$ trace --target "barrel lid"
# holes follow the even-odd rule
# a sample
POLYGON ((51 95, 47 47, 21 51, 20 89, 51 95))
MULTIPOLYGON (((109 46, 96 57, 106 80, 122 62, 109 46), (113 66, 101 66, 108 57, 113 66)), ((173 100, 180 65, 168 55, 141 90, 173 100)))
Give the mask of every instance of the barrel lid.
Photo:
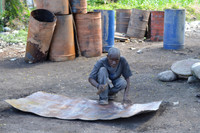
POLYGON ((191 68, 194 63, 200 62, 200 60, 198 59, 188 59, 184 60, 181 60, 176 62, 172 64, 171 69, 173 72, 180 76, 185 77, 190 77, 188 76, 192 75, 191 68))

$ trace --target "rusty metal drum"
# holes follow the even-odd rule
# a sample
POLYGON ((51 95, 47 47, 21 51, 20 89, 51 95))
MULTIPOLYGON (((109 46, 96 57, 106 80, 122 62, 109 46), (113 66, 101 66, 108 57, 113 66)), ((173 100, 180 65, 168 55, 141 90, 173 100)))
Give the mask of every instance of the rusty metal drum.
POLYGON ((163 41, 164 29, 164 11, 151 11, 150 20, 149 30, 150 34, 150 40, 153 41, 163 41))
POLYGON ((130 19, 127 32, 127 36, 135 38, 144 38, 146 30, 148 23, 150 13, 151 12, 146 10, 132 9, 132 13, 130 19))
POLYGON ((46 9, 54 13, 55 14, 69 14, 69 1, 67 0, 34 0, 35 4, 36 4, 36 8, 39 9, 46 9))
POLYGON ((93 57, 100 56, 102 53, 102 35, 101 18, 101 13, 99 12, 89 12, 86 14, 76 14, 75 17, 76 26, 78 39, 80 49, 81 53, 82 56, 89 57, 93 57))
POLYGON ((83 14, 87 13, 87 0, 69 0, 72 12, 73 13, 83 13, 83 14))
POLYGON ((56 15, 57 19, 56 26, 52 40, 49 55, 49 59, 52 61, 62 61, 73 60, 75 57, 75 48, 74 39, 73 22, 73 16, 71 15, 56 15))
POLYGON ((47 10, 43 9, 37 9, 32 11, 30 16, 29 23, 27 41, 25 59, 25 61, 29 63, 33 63, 37 62, 44 61, 48 58, 47 57, 49 50, 50 45, 55 27, 56 23, 56 16, 51 12, 47 10))
POLYGON ((116 32, 123 33, 125 33, 126 35, 128 27, 131 14, 132 10, 131 12, 131 9, 117 9, 116 12, 116 32))

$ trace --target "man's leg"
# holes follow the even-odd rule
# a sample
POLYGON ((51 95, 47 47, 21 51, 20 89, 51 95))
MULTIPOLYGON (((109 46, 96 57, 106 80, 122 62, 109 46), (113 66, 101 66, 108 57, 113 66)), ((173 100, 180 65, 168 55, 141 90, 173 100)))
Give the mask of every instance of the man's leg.
MULTIPOLYGON (((107 84, 108 72, 106 68, 105 67, 101 67, 98 73, 98 83, 103 85, 107 84)), ((102 92, 99 94, 99 98, 100 100, 104 100, 108 101, 108 86, 106 86, 106 89, 102 92)))
POLYGON ((125 89, 127 85, 127 84, 126 80, 122 78, 119 78, 113 81, 112 82, 114 87, 109 89, 109 95, 115 95, 117 93, 121 90, 125 89))

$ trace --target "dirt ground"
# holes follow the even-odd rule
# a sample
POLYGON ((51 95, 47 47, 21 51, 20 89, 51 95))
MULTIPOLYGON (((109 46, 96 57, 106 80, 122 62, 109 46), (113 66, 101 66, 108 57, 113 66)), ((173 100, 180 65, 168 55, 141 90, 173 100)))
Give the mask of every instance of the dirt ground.
MULTIPOLYGON (((96 93, 96 89, 89 84, 87 79, 90 72, 97 60, 106 55, 105 53, 100 57, 89 58, 79 57, 72 61, 60 62, 49 62, 30 64, 25 63, 23 58, 24 56, 23 47, 16 49, 9 47, 5 51, 0 53, 0 133, 105 133, 134 133, 138 132, 149 133, 195 133, 200 132, 200 100, 194 96, 200 92, 199 83, 188 84, 186 79, 182 79, 172 82, 162 82, 157 79, 157 74, 162 71, 169 70, 173 62, 184 59, 191 58, 200 58, 200 53, 199 49, 200 45, 200 38, 187 37, 185 40, 185 48, 181 50, 163 50, 163 42, 123 43, 125 42, 119 42, 115 43, 115 47, 119 48, 122 54, 128 61, 132 70, 133 74, 130 80, 131 82, 130 98, 133 103, 144 103, 163 100, 163 103, 160 109, 156 112, 142 114, 128 118, 112 120, 110 121, 93 121, 71 120, 61 120, 53 118, 45 118, 29 113, 22 112, 12 107, 3 100, 24 97, 38 91, 43 91, 51 93, 59 94, 74 98, 78 97, 82 97, 90 99, 98 99, 96 93), (143 52, 139 54, 136 52, 141 48, 143 52), (16 61, 11 61, 14 57, 16 61)), ((123 93, 120 92, 116 101, 121 102, 123 93)))

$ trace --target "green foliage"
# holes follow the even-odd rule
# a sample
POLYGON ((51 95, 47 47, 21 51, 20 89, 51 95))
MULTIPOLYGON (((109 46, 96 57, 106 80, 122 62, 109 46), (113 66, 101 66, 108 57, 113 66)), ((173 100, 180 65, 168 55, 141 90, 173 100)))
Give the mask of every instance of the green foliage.
POLYGON ((23 30, 20 30, 18 33, 5 35, 4 34, 0 34, 0 39, 1 39, 8 43, 21 43, 26 44, 27 38, 27 31, 23 30))
POLYGON ((196 9, 191 6, 197 5, 199 8, 200 4, 200 0, 118 0, 118 2, 114 3, 113 2, 109 2, 106 4, 104 4, 104 0, 88 0, 88 9, 89 11, 93 11, 95 9, 111 10, 120 9, 131 9, 133 8, 147 10, 152 10, 163 11, 166 9, 186 9, 186 19, 188 20, 192 17, 190 16, 195 16, 196 18, 200 20, 200 12, 198 11, 200 8, 196 9))
POLYGON ((17 20, 25 25, 29 24, 28 23, 28 21, 30 14, 30 10, 23 4, 22 0, 6 0, 5 6, 5 10, 1 16, 0 17, 0 31, 2 31, 2 27, 7 25, 12 26, 14 26, 13 21, 14 20, 16 21, 17 20))

